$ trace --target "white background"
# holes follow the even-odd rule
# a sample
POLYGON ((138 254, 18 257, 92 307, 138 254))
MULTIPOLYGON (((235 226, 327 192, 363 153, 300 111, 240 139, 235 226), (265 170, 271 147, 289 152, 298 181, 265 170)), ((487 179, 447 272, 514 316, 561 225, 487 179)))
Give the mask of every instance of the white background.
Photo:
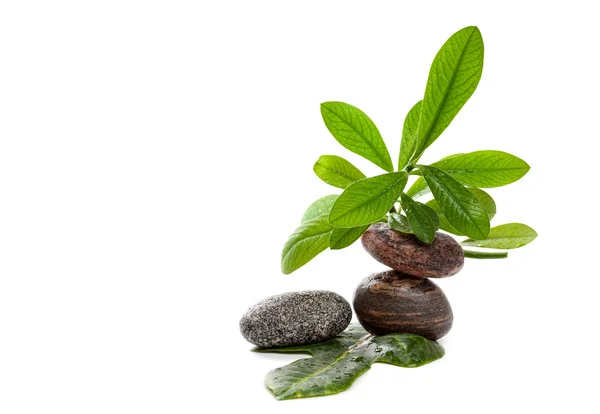
POLYGON ((292 412, 383 409, 401 412, 597 412, 598 318, 597 222, 599 78, 597 14, 589 2, 571 1, 560 7, 550 2, 344 2, 199 1, 3 1, 0 13, 0 413, 213 413, 233 408, 250 412, 292 412), (331 289, 351 300, 354 287, 368 274, 384 269, 356 245, 344 251, 326 252, 289 277, 279 273, 280 250, 310 201, 335 191, 312 174, 312 163, 322 154, 343 155, 368 174, 380 173, 375 166, 339 146, 321 122, 319 102, 338 99, 359 106, 376 122, 396 161, 404 115, 422 96, 429 66, 437 50, 452 33, 467 25, 479 25, 486 47, 485 68, 478 90, 422 161, 431 162, 449 154, 484 149, 501 149, 524 158, 533 168, 518 184, 491 190, 500 210, 493 223, 524 222, 538 230, 539 239, 503 261, 468 261, 459 275, 439 282, 455 310, 455 328, 442 340, 447 356, 431 365, 412 370, 379 364, 356 381, 351 390, 331 397, 276 402, 263 385, 264 373, 296 358, 253 354, 237 329, 240 316, 255 302, 271 294, 304 289, 331 289))

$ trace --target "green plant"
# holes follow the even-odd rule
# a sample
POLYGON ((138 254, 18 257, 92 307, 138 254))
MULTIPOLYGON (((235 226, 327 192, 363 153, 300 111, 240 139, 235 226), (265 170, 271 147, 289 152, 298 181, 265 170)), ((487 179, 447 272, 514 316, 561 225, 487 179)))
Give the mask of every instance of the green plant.
MULTIPOLYGON (((347 247, 360 238, 371 223, 385 220, 394 230, 413 234, 426 245, 432 243, 438 229, 460 236, 467 236, 462 245, 498 249, 510 249, 520 247, 532 241, 538 234, 525 224, 512 223, 490 228, 490 221, 496 212, 496 206, 491 196, 481 189, 503 186, 517 181, 529 171, 529 165, 520 158, 504 152, 491 150, 452 155, 430 165, 418 163, 425 150, 435 142, 476 89, 482 73, 484 52, 483 40, 477 27, 466 27, 450 37, 437 54, 431 67, 423 99, 412 107, 405 119, 396 171, 387 148, 375 124, 364 112, 354 106, 340 102, 326 102, 321 105, 321 113, 326 126, 334 137, 342 146, 372 162, 387 173, 368 178, 347 160, 333 155, 320 156, 313 170, 324 182, 344 190, 340 195, 329 195, 314 201, 304 215, 301 224, 285 244, 282 255, 282 272, 288 274, 298 269, 327 248, 338 249, 347 247), (425 203, 416 200, 430 191, 434 198, 425 203), (404 192, 409 176, 419 176, 410 188, 404 192)), ((467 251, 464 256, 474 258, 500 258, 508 256, 506 252, 467 251)))
POLYGON ((265 378, 265 384, 278 400, 282 400, 329 395, 338 393, 348 389, 357 378, 369 369, 375 363, 385 363, 397 366, 414 368, 430 363, 443 357, 445 352, 442 346, 435 342, 417 335, 401 333, 395 333, 382 336, 375 336, 368 333, 358 324, 352 324, 336 338, 329 341, 315 344, 275 348, 255 348, 254 352, 272 353, 310 354, 313 358, 304 358, 282 367, 270 371, 265 378))

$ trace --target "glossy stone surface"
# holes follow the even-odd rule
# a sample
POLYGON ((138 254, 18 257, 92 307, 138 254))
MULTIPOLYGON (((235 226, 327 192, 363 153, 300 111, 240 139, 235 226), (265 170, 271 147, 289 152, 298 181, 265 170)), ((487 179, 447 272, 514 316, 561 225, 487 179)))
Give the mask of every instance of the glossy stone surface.
POLYGON ((240 322, 240 329, 243 336, 251 343, 261 347, 277 347, 310 344, 324 341, 334 338, 348 326, 352 317, 352 310, 350 304, 342 297, 334 292, 324 291, 301 291, 299 292, 290 292, 269 297, 257 303, 244 314, 240 322))
POLYGON ((436 340, 447 334, 452 327, 453 315, 449 302, 441 289, 430 280, 406 275, 391 270, 371 275, 363 280, 356 290, 353 305, 360 323, 369 332, 378 335, 393 333, 410 333, 420 335, 432 340, 436 340))
POLYGON ((414 235, 399 232, 392 229, 385 223, 375 223, 362 235, 361 240, 364 248, 372 257, 395 270, 408 275, 425 278, 439 278, 451 276, 459 272, 464 264, 464 253, 462 247, 449 235, 438 232, 432 244, 427 245, 418 240, 414 235))

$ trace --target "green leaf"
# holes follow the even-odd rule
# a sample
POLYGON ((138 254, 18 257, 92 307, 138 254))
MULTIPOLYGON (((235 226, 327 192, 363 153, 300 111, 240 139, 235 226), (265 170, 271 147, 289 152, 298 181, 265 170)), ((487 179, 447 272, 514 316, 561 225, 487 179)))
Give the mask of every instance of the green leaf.
POLYGON ((420 101, 413 106, 407 115, 404 122, 398 165, 398 170, 401 170, 405 168, 415 151, 417 146, 418 138, 418 127, 422 101, 420 101))
POLYGON ((341 102, 326 102, 321 104, 321 113, 324 121, 327 127, 336 140, 343 146, 353 152, 364 157, 385 170, 389 172, 393 172, 393 165, 387 148, 377 128, 371 119, 363 112, 359 109, 351 105, 341 102))
POLYGON ((278 400, 282 400, 330 395, 347 390, 358 377, 368 370, 375 363, 385 363, 402 367, 418 367, 444 357, 444 349, 438 343, 417 335, 397 333, 381 336, 370 336, 360 325, 353 323, 348 329, 332 340, 318 344, 278 348, 256 348, 252 351, 267 353, 285 353, 310 354, 313 358, 304 358, 282 367, 270 371, 265 378, 265 384, 278 400))
POLYGON ((483 41, 479 28, 472 26, 460 30, 449 38, 437 54, 431 66, 421 110, 418 137, 418 148, 413 160, 418 160, 423 151, 432 144, 447 127, 476 89, 482 74, 484 53, 483 41))
POLYGON ((519 223, 510 223, 493 227, 490 231, 488 237, 484 240, 478 240, 468 239, 461 242, 461 245, 487 248, 500 249, 513 249, 521 247, 533 241, 537 236, 536 231, 527 225, 519 223))
POLYGON ((442 212, 436 200, 433 199, 426 202, 425 204, 438 213, 439 224, 441 229, 447 232, 460 236, 464 236, 465 235, 454 228, 446 218, 442 212))
POLYGON ((281 269, 284 274, 289 274, 306 264, 329 246, 329 239, 332 228, 328 222, 328 216, 323 215, 302 223, 289 238, 285 244, 282 252, 281 269))
MULTIPOLYGON (((457 154, 446 157, 432 164, 432 166, 442 170, 464 185, 468 185, 476 187, 491 188, 506 185, 516 181, 523 177, 530 169, 529 165, 521 159, 510 154, 500 151, 487 150, 463 154, 457 154)), ((407 193, 410 197, 417 198, 429 192, 426 182, 421 176, 409 189, 407 193)))
POLYGON ((426 194, 430 191, 424 178, 423 177, 419 177, 413 184, 406 193, 411 197, 414 199, 426 194))
POLYGON ((402 194, 401 199, 401 203, 415 235, 418 239, 427 244, 430 244, 434 241, 436 232, 439 227, 439 221, 437 213, 429 207, 421 203, 415 201, 410 197, 405 194, 402 194))
POLYGON ((335 227, 355 227, 370 224, 377 221, 387 213, 401 194, 406 184, 408 174, 404 171, 401 172, 389 173, 361 180, 354 183, 345 189, 332 206, 329 216, 329 223, 335 227))
MULTIPOLYGON (((476 188, 469 187, 468 190, 481 202, 488 214, 490 220, 495 216, 496 212, 496 205, 494 201, 490 195, 484 191, 476 188)), ((450 233, 460 236, 465 236, 453 227, 448 221, 442 212, 436 200, 432 199, 425 204, 430 207, 438 213, 439 220, 441 229, 450 233)))
POLYGON ((488 214, 490 221, 495 216, 497 211, 496 204, 492 197, 486 192, 478 188, 468 187, 467 189, 479 200, 484 207, 488 214))
POLYGON ((468 190, 457 181, 443 171, 431 166, 423 166, 419 165, 418 168, 422 171, 423 175, 441 210, 452 226, 462 233, 474 239, 485 239, 489 233, 490 227, 489 217, 487 212, 479 200, 468 190))
POLYGON ((486 150, 463 154, 459 154, 441 160, 431 165, 446 172, 462 184, 482 188, 490 188, 502 186, 515 182, 524 176, 530 169, 529 165, 521 159, 513 155, 500 151, 486 150))
POLYGON ((338 196, 339 195, 328 195, 318 199, 309 206, 305 212, 301 220, 302 223, 313 219, 317 217, 329 214, 331 208, 338 196))
POLYGON ((414 234, 413 230, 407 217, 401 214, 397 213, 390 213, 388 220, 388 224, 391 229, 404 233, 410 234, 414 234))
POLYGON ((326 183, 336 187, 344 189, 354 182, 367 177, 364 174, 348 161, 341 157, 333 155, 323 155, 316 162, 313 169, 317 176, 326 183))
MULTIPOLYGON (((426 182, 423 177, 419 177, 413 184, 406 193, 414 199, 422 196, 430 192, 426 182)), ((443 161, 463 154, 455 154, 446 157, 439 161, 443 161)))
POLYGON ((348 228, 334 228, 331 234, 330 239, 330 248, 333 250, 337 250, 345 248, 351 245, 362 236, 363 233, 368 229, 369 225, 356 227, 348 228))

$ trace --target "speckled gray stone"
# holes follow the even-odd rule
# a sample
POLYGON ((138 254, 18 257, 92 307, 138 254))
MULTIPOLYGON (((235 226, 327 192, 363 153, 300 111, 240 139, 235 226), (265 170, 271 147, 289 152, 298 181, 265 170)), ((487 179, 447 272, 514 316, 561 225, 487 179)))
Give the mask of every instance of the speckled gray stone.
POLYGON ((342 297, 334 292, 326 291, 301 291, 299 292, 290 292, 269 297, 257 303, 246 312, 240 321, 240 330, 245 339, 251 343, 260 347, 272 347, 301 345, 322 342, 334 338, 348 326, 352 317, 352 310, 350 304, 342 297))

